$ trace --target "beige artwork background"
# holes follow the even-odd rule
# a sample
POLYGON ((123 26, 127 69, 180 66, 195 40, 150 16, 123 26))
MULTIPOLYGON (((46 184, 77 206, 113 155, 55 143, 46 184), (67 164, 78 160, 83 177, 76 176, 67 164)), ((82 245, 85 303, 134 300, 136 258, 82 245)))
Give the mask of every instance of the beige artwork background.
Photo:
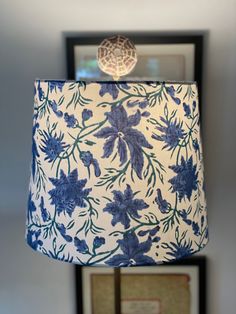
MULTIPOLYGON (((139 300, 159 300, 161 305, 161 314, 190 314, 190 304, 191 300, 190 289, 190 278, 188 274, 182 273, 184 274, 121 274, 121 300, 130 300, 134 299, 139 300)), ((92 296, 91 294, 92 310, 92 314, 102 314, 107 313, 111 314, 115 313, 114 308, 114 278, 112 274, 92 274, 91 278, 92 296)))

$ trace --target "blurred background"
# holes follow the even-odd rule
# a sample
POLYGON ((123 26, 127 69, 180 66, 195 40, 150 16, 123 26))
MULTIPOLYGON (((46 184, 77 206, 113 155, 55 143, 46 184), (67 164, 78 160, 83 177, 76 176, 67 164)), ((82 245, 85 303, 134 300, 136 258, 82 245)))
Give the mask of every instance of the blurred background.
POLYGON ((234 314, 236 306, 236 273, 235 269, 236 253, 236 211, 235 200, 236 186, 235 182, 236 170, 235 162, 236 146, 236 105, 235 101, 236 71, 236 0, 163 1, 159 0, 136 1, 132 0, 109 1, 105 0, 66 0, 37 1, 21 0, 0 0, 0 172, 0 314, 75 313, 74 280, 73 266, 53 261, 33 251, 25 244, 24 229, 30 170, 33 102, 33 82, 34 78, 57 79, 66 78, 66 59, 63 32, 104 31, 148 31, 177 31, 206 30, 208 35, 204 49, 202 119, 206 183, 208 205, 210 242, 202 253, 208 257, 208 314, 234 314))

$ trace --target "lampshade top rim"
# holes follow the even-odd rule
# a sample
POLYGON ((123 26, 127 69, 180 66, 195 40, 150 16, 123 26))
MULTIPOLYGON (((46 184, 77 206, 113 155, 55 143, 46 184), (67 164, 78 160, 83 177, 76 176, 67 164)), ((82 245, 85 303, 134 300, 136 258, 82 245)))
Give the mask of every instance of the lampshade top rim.
POLYGON ((146 79, 140 80, 117 80, 119 81, 113 80, 80 80, 60 79, 45 79, 35 78, 34 82, 54 82, 56 81, 68 83, 78 83, 82 82, 91 83, 109 84, 116 83, 138 83, 142 82, 149 83, 157 83, 164 84, 162 83, 171 84, 179 84, 196 85, 197 83, 197 81, 191 81, 185 80, 187 81, 175 80, 144 80, 146 79))

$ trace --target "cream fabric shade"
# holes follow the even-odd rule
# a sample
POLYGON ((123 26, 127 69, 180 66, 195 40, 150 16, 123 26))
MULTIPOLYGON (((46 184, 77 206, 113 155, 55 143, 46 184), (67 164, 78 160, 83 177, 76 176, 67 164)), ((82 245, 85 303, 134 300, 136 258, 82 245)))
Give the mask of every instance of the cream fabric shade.
POLYGON ((202 145, 201 140, 197 82, 121 81, 98 82, 41 80, 34 80, 34 102, 31 175, 30 180, 26 230, 26 242, 35 250, 55 259, 85 265, 129 266, 158 264, 188 256, 202 249, 208 241, 207 213, 204 186, 202 145))

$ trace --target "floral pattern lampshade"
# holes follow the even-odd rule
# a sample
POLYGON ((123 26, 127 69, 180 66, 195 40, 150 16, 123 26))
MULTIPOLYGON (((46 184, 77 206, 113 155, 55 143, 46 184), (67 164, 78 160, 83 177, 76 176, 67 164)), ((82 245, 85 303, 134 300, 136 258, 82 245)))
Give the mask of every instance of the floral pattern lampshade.
POLYGON ((141 82, 126 81, 70 81, 34 80, 34 106, 32 140, 32 159, 28 203, 26 234, 27 243, 34 249, 51 258, 82 265, 105 265, 114 267, 159 264, 188 256, 202 249, 208 243, 208 229, 204 182, 204 175, 198 97, 198 91, 196 82, 145 81, 141 82))

